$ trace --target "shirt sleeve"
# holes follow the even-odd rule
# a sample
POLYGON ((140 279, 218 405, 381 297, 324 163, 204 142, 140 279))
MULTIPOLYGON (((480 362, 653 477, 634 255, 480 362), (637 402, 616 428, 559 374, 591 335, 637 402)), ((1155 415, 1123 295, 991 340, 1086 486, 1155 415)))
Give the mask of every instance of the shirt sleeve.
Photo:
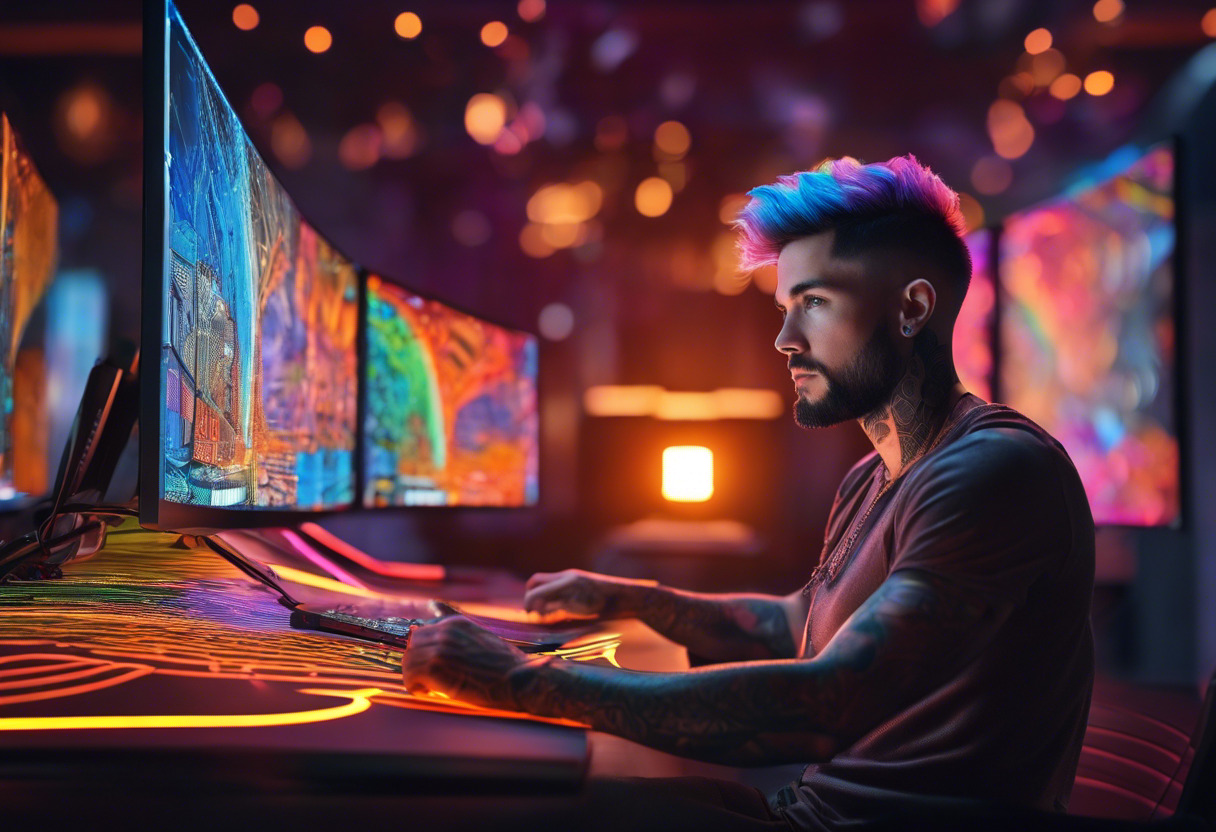
POLYGON ((1071 529, 1055 451, 1033 434, 1013 428, 993 428, 970 434, 940 450, 911 472, 895 516, 895 543, 890 570, 913 569, 935 574, 992 602, 1021 604, 1032 584, 1062 561, 1070 548, 1071 529))

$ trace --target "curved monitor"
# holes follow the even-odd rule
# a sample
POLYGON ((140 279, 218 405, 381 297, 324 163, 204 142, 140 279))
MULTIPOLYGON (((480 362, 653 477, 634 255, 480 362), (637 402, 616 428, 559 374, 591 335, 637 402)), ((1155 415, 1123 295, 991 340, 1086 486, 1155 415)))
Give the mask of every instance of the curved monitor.
POLYGON ((1009 217, 1000 240, 1001 331, 1000 388, 1004 400, 1043 426, 1064 445, 1081 475, 1097 524, 1164 527, 1178 523, 1180 511, 1179 438, 1175 406, 1174 223, 1174 155, 1171 146, 1161 144, 1135 156, 1116 156, 1100 174, 1064 196, 1009 217))
POLYGON ((366 507, 407 506, 456 506, 515 507, 535 505, 538 498, 538 344, 536 336, 498 326, 370 275, 367 279, 363 502, 366 507))
POLYGON ((54 455, 49 433, 48 352, 43 338, 26 337, 41 303, 53 279, 57 252, 58 206, 4 114, 0 113, 0 324, 0 509, 20 505, 29 498, 45 496, 52 480, 54 455))
POLYGON ((150 4, 145 27, 146 82, 144 326, 140 521, 148 527, 198 533, 237 526, 277 525, 299 521, 302 515, 350 507, 355 500, 358 270, 302 219, 295 205, 253 146, 171 2, 150 4))

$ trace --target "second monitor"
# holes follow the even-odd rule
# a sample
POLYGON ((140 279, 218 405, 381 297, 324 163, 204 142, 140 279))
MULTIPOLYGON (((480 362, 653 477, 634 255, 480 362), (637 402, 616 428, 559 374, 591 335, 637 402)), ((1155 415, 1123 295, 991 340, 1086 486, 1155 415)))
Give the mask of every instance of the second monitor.
POLYGON ((531 506, 538 500, 538 346, 536 336, 498 326, 372 276, 367 277, 363 504, 368 507, 441 505, 446 506, 531 506))

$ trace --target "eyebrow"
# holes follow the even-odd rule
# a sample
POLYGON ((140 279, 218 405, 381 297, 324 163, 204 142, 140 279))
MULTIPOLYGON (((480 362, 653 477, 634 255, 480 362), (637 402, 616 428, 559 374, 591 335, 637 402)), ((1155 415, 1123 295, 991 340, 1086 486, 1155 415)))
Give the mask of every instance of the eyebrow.
MULTIPOLYGON (((845 288, 843 281, 826 278, 813 278, 801 282, 792 287, 788 296, 791 302, 807 292, 826 289, 839 291, 845 288)), ((781 303, 774 298, 774 304, 781 309, 781 303)))

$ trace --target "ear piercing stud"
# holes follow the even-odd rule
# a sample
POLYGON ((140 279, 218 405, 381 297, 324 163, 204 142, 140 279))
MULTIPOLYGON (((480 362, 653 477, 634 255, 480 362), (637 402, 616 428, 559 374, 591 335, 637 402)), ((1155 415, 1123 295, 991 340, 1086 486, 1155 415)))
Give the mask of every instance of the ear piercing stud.
POLYGON ((910 337, 913 333, 913 328, 909 325, 905 325, 902 329, 903 334, 910 337))

